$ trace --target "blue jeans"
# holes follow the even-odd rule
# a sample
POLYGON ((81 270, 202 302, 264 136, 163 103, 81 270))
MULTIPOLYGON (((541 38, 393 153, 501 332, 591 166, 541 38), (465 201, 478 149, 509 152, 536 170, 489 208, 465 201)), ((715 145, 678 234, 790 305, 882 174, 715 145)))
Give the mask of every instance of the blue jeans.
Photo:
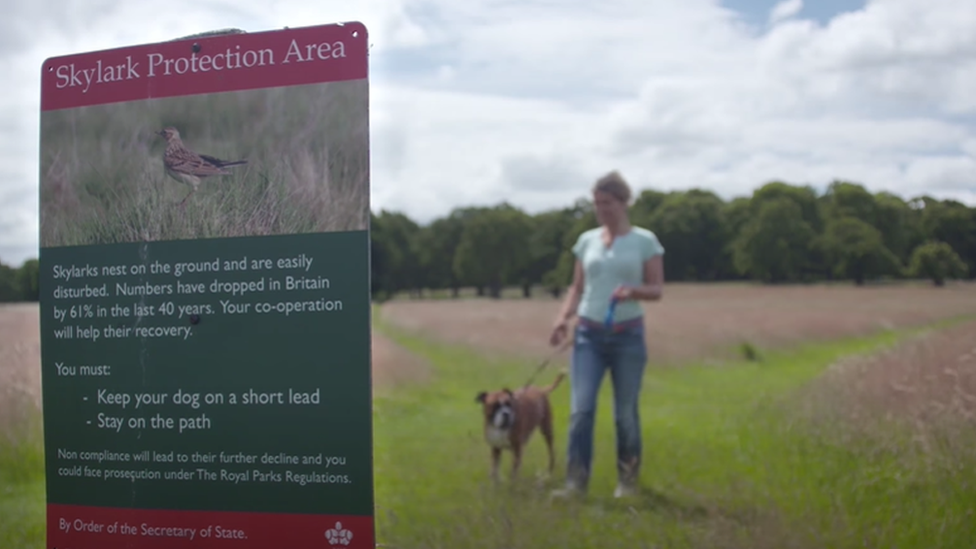
POLYGON ((642 444, 639 410, 639 398, 647 357, 643 322, 637 321, 616 329, 607 329, 599 325, 581 321, 576 328, 571 363, 571 412, 568 439, 568 482, 581 489, 587 489, 593 455, 593 434, 598 392, 605 372, 609 370, 613 388, 618 481, 633 485, 639 472, 642 444))

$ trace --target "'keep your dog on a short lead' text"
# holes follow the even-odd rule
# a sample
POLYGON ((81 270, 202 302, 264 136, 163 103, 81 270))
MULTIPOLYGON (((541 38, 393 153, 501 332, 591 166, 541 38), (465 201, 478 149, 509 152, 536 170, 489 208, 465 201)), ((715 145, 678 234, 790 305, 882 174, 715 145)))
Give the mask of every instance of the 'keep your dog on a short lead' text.
MULTIPOLYGON (((81 398, 87 403, 91 402, 102 409, 93 420, 88 420, 87 424, 101 429, 119 433, 126 429, 133 430, 161 430, 174 431, 181 434, 190 431, 212 429, 214 420, 204 412, 176 417, 152 411, 152 407, 157 407, 170 414, 182 406, 195 412, 204 407, 223 406, 313 406, 321 404, 321 388, 305 392, 289 388, 285 391, 260 392, 251 389, 241 392, 191 392, 180 389, 172 393, 164 392, 128 392, 96 389, 94 399, 87 396, 81 398)), ((61 364, 55 364, 59 369, 68 367, 61 364)))

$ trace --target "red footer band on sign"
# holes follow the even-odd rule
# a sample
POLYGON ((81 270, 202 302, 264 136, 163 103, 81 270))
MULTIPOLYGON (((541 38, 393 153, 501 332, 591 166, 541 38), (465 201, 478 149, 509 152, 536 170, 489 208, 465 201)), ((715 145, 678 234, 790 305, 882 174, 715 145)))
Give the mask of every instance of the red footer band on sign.
POLYGON ((48 508, 47 549, 168 549, 191 548, 258 549, 321 548, 350 549, 375 548, 372 516, 359 516, 153 510, 79 506, 50 504, 48 508))

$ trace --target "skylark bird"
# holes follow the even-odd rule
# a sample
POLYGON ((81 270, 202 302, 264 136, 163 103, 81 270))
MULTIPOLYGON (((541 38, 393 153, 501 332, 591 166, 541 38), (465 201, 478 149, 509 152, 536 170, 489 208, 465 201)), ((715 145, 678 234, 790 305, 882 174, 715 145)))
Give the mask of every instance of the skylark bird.
POLYGON ((185 146, 177 129, 169 126, 156 133, 166 140, 167 146, 163 155, 163 160, 166 174, 175 180, 191 187, 190 191, 178 205, 182 206, 198 189, 202 179, 208 177, 216 175, 228 175, 233 173, 223 168, 246 164, 246 160, 227 161, 203 154, 196 153, 185 146))

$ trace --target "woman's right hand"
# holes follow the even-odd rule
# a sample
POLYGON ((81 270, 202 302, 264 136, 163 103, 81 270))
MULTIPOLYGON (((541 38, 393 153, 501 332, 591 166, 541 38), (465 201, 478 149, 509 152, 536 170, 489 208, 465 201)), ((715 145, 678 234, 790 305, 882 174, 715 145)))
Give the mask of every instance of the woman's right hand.
POLYGON ((550 346, 558 346, 566 338, 568 331, 568 323, 564 320, 557 322, 553 328, 550 337, 550 346))

